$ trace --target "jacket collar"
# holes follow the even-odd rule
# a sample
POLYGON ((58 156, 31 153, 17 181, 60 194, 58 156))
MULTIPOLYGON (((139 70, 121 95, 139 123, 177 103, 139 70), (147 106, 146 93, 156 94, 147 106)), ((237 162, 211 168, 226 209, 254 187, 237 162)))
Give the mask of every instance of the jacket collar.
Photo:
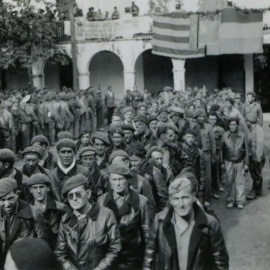
POLYGON ((60 180, 64 177, 68 175, 71 176, 75 175, 77 171, 77 166, 75 163, 75 165, 66 175, 57 165, 57 175, 59 180, 60 178, 60 180))

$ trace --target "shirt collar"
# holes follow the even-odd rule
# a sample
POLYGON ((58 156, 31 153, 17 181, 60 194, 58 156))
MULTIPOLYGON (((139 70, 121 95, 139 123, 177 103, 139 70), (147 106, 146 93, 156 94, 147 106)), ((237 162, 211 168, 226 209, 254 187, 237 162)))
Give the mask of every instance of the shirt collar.
POLYGON ((61 162, 59 158, 58 160, 58 167, 66 174, 68 174, 73 168, 76 164, 76 161, 74 157, 72 164, 68 167, 66 168, 65 169, 61 162))

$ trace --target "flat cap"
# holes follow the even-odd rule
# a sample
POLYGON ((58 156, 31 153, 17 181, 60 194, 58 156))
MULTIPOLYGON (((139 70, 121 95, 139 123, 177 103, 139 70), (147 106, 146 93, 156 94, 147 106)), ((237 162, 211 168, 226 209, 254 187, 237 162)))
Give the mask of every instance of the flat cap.
POLYGON ((124 132, 124 130, 129 130, 133 132, 135 131, 135 129, 133 125, 129 124, 123 124, 122 123, 121 128, 124 132))
POLYGON ((185 133, 183 134, 188 135, 186 134, 193 135, 195 138, 196 136, 196 132, 195 131, 191 129, 189 129, 185 130, 185 133))
POLYGON ((147 151, 146 158, 147 159, 151 158, 152 153, 156 151, 159 152, 163 151, 159 148, 160 147, 154 146, 152 147, 147 151))
POLYGON ((173 91, 173 88, 169 86, 165 86, 163 89, 163 91, 173 91))
POLYGON ((174 106, 170 106, 168 109, 169 114, 170 113, 179 114, 185 114, 185 110, 179 107, 174 106))
POLYGON ((252 123, 257 123, 258 121, 258 116, 254 113, 248 113, 246 116, 246 120, 252 123))
POLYGON ((147 108, 148 107, 146 103, 144 102, 142 102, 138 104, 138 109, 140 109, 140 107, 146 107, 147 108))
POLYGON ((56 145, 56 148, 58 152, 61 148, 66 147, 73 149, 75 152, 76 148, 76 144, 73 140, 66 138, 59 140, 56 145))
POLYGON ((42 158, 42 154, 43 154, 41 151, 41 149, 37 147, 30 146, 28 147, 27 147, 23 150, 22 155, 23 156, 25 156, 27 154, 33 154, 40 158, 42 158))
POLYGON ((79 137, 79 139, 83 137, 81 136, 87 135, 85 134, 89 134, 90 136, 91 132, 87 130, 86 130, 82 131, 82 132, 79 137))
POLYGON ((29 186, 41 184, 50 185, 50 181, 47 175, 40 173, 38 173, 33 175, 28 179, 27 184, 29 186))
POLYGON ((100 140, 104 142, 106 145, 110 145, 110 143, 107 135, 101 132, 97 132, 92 135, 92 140, 93 142, 95 138, 100 140))
POLYGON ((133 113, 134 113, 134 111, 132 107, 126 107, 122 110, 122 114, 125 115, 125 114, 130 112, 133 113))
POLYGON ((108 174, 112 173, 117 174, 124 176, 128 178, 132 178, 132 175, 129 168, 125 165, 121 164, 113 164, 108 167, 108 174))
POLYGON ((136 116, 136 118, 134 120, 134 122, 138 122, 139 121, 145 123, 147 126, 149 123, 148 118, 142 115, 140 115, 136 116))
POLYGON ((110 155, 109 160, 109 164, 111 164, 114 158, 120 156, 121 156, 125 157, 129 159, 129 155, 124 151, 122 150, 119 150, 115 151, 110 155))
POLYGON ((228 97, 224 100, 229 102, 233 105, 234 104, 234 100, 230 97, 228 97))
POLYGON ((216 104, 212 104, 214 105, 211 105, 210 110, 211 111, 215 112, 221 108, 220 105, 216 104))
POLYGON ((80 186, 88 186, 88 182, 86 177, 84 175, 80 174, 79 174, 72 177, 65 182, 62 191, 62 197, 64 197, 64 199, 71 190, 80 186))
POLYGON ((36 135, 38 136, 33 137, 30 143, 32 145, 37 142, 45 144, 48 146, 49 146, 49 142, 47 138, 45 136, 41 135, 36 135))
POLYGON ((0 161, 5 162, 14 163, 15 161, 15 154, 10 149, 4 148, 5 149, 0 149, 0 161))
POLYGON ((79 158, 84 157, 82 156, 96 155, 97 153, 95 148, 94 147, 88 146, 89 147, 82 148, 78 153, 79 158))
POLYGON ((63 132, 59 132, 57 135, 58 140, 60 140, 66 138, 73 140, 74 138, 73 134, 71 132, 67 131, 61 131, 63 132))
POLYGON ((203 110, 199 109, 198 109, 194 111, 193 114, 193 118, 196 118, 202 115, 205 115, 205 112, 203 110))
POLYGON ((5 196, 11 192, 16 188, 17 188, 17 184, 16 180, 15 180, 11 178, 2 178, 0 181, 0 198, 4 197, 5 196))
POLYGON ((109 131, 109 132, 111 135, 116 133, 122 135, 120 136, 124 136, 124 133, 122 129, 120 129, 122 128, 114 125, 111 125, 109 131))
POLYGON ((164 105, 162 106, 161 106, 159 110, 159 114, 163 113, 164 112, 168 113, 168 107, 170 106, 164 105))

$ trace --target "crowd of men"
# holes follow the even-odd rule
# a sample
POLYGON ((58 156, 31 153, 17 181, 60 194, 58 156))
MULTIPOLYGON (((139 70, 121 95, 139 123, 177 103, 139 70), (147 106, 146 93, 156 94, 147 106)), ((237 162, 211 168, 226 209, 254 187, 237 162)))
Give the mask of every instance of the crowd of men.
POLYGON ((219 222, 209 207, 216 200, 220 199, 220 193, 225 191, 226 207, 243 209, 247 199, 252 200, 262 195, 262 171, 265 161, 264 147, 263 116, 261 108, 253 92, 246 93, 246 101, 242 104, 242 96, 228 88, 213 91, 211 96, 205 87, 175 91, 167 85, 154 99, 146 88, 142 94, 139 90, 127 91, 126 96, 117 104, 113 87, 109 86, 103 98, 100 91, 95 92, 93 88, 75 92, 67 88, 58 91, 44 90, 3 92, 0 111, 0 208, 0 253, 0 262, 8 265, 17 259, 12 252, 12 244, 21 238, 42 238, 54 253, 56 269, 75 270, 97 269, 150 270, 229 269, 229 259, 219 222), (246 195, 246 177, 249 172, 253 182, 252 190, 246 195), (22 156, 23 168, 15 167, 15 163, 22 156), (105 112, 107 117, 107 125, 103 125, 105 112))

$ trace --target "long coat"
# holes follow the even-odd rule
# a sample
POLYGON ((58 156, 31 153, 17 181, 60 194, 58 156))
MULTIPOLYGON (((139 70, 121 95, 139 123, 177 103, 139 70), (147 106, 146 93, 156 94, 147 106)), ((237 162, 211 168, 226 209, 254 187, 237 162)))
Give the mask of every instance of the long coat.
MULTIPOLYGON (((207 214, 196 204, 194 204, 195 224, 192 231, 189 243, 187 263, 187 270, 229 270, 229 259, 225 244, 218 220, 207 214)), ((171 221, 173 214, 173 208, 170 206, 157 214, 150 230, 150 234, 147 243, 144 261, 143 270, 150 270, 153 266, 155 270, 179 270, 179 266, 178 257, 176 237, 174 227, 171 221)))

